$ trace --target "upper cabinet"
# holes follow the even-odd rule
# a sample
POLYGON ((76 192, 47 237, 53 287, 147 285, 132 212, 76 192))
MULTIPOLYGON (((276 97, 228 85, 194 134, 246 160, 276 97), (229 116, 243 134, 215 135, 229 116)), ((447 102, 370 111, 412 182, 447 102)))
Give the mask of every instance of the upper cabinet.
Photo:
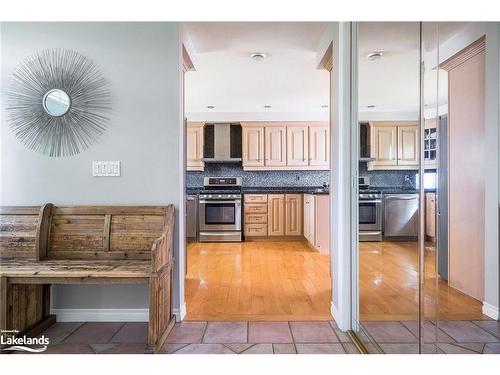
POLYGON ((286 155, 287 146, 286 131, 286 126, 265 126, 264 137, 265 147, 264 151, 265 155, 265 166, 286 166, 287 162, 286 155))
POLYGON ((243 166, 256 167, 262 167, 265 165, 264 158, 264 127, 260 125, 258 126, 249 126, 243 127, 242 132, 243 136, 242 143, 243 147, 242 151, 243 161, 243 166))
POLYGON ((309 162, 309 139, 308 126, 292 126, 287 128, 287 166, 307 166, 309 162))
POLYGON ((186 165, 188 171, 204 171, 203 152, 203 145, 204 133, 203 135, 204 123, 202 122, 187 122, 186 139, 186 165))
POLYGON ((418 169, 419 163, 419 131, 418 122, 373 122, 371 125, 371 156, 376 159, 368 163, 368 170, 382 170, 405 169, 418 169))
POLYGON ((329 167, 330 155, 330 150, 329 127, 326 125, 320 126, 309 127, 309 165, 314 166, 320 166, 329 167))
POLYGON ((330 160, 329 156, 330 142, 329 127, 327 122, 241 122, 243 130, 243 170, 328 170, 330 166, 330 160))

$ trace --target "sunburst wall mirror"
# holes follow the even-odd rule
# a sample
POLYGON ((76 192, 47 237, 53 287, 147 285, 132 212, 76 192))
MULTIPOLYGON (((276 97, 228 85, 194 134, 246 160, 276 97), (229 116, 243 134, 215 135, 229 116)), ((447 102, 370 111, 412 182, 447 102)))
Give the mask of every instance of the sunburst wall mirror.
POLYGON ((16 137, 27 147, 37 152, 54 157, 75 155, 89 148, 105 131, 109 122, 108 114, 111 109, 111 94, 108 82, 91 60, 79 53, 68 49, 52 49, 39 52, 23 61, 14 72, 7 96, 6 118, 16 137))

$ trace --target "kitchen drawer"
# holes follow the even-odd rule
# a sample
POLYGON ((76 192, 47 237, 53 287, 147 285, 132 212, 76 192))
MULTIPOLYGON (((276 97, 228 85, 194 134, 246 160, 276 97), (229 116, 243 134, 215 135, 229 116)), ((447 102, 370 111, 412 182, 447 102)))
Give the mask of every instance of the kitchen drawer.
POLYGON ((245 194, 244 197, 244 202, 247 203, 267 203, 267 194, 245 194))
POLYGON ((252 214, 246 213, 245 216, 245 223, 252 224, 266 224, 267 222, 267 213, 261 214, 252 214))
POLYGON ((251 236, 255 237, 260 236, 267 236, 267 224, 245 224, 244 228, 244 232, 245 236, 251 236))
POLYGON ((249 203, 244 205, 244 210, 246 214, 263 213, 267 213, 267 204, 253 203, 249 203))

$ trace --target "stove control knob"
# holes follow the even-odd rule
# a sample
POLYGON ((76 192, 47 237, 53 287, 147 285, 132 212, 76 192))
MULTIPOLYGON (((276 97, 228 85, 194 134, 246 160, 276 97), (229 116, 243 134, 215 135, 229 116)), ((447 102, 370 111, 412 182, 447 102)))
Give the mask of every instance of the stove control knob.
POLYGON ((211 198, 212 196, 213 195, 208 195, 208 198, 211 198))
POLYGON ((223 196, 219 194, 218 197, 221 198, 223 196))

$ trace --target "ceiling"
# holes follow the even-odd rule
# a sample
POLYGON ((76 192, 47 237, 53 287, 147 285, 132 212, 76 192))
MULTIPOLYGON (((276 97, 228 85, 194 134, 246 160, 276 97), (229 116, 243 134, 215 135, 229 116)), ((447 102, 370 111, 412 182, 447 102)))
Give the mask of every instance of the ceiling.
POLYGON ((237 120, 242 117, 259 119, 286 114, 299 114, 303 117, 320 118, 327 119, 329 109, 321 107, 328 104, 329 86, 329 75, 327 71, 317 69, 316 50, 321 37, 328 23, 313 22, 193 22, 184 24, 195 51, 195 71, 186 74, 186 111, 190 120, 237 120), (261 52, 266 54, 266 60, 259 62, 250 59, 250 53, 261 52), (216 107, 208 110, 207 105, 216 107))
MULTIPOLYGON (((420 51, 420 24, 416 22, 360 22, 358 32, 358 59, 359 67, 358 86, 359 94, 358 101, 360 117, 363 120, 380 119, 418 119, 420 103, 419 95, 420 85, 419 71, 420 51), (372 52, 383 52, 382 59, 370 61, 366 55, 372 52), (367 108, 373 104, 374 108, 367 108)), ((424 110, 434 117, 438 106, 445 111, 448 99, 447 82, 447 73, 441 69, 437 70, 438 56, 436 46, 439 40, 439 57, 440 61, 461 50, 481 34, 482 27, 479 23, 457 22, 425 22, 423 28, 424 63, 425 69, 423 85, 424 93, 424 110), (437 90, 438 84, 439 73, 439 94, 437 90)))

